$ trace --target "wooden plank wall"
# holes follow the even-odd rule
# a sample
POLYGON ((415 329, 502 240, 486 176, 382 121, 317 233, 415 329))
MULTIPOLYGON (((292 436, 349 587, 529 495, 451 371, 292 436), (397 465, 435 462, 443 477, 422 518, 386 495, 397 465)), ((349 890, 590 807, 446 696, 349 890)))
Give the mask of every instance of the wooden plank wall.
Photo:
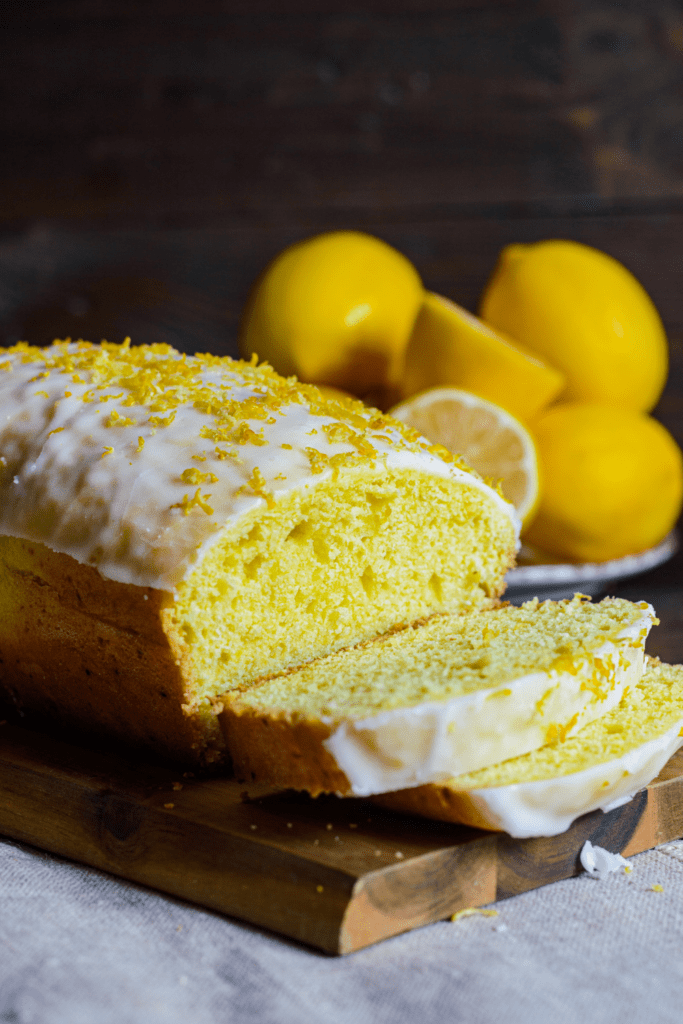
POLYGON ((683 220, 683 6, 673 0, 338 0, 146 0, 47 0, 3 6, 0 49, 0 341, 75 336, 168 340, 184 348, 232 352, 242 302, 257 272, 283 245, 308 234, 336 227, 362 228, 382 236, 413 258, 427 284, 473 308, 501 246, 510 241, 556 236, 573 237, 604 248, 632 267, 654 296, 671 333, 674 373, 658 413, 683 442, 683 311, 679 282, 683 220))
POLYGON ((0 70, 3 204, 0 216, 8 224, 39 218, 76 220, 90 224, 151 226, 301 223, 420 219, 467 214, 515 216, 544 212, 560 214, 665 203, 682 198, 683 168, 683 9, 669 0, 631 0, 620 4, 595 0, 459 0, 408 0, 324 3, 307 0, 237 2, 161 0, 62 0, 5 7, 0 70))

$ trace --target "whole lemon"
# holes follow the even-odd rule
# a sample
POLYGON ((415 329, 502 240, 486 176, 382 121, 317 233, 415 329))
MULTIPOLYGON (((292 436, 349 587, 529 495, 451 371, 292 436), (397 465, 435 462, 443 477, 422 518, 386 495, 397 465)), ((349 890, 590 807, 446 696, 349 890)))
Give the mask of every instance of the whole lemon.
POLYGON ((404 352, 423 294, 420 276, 408 259, 377 237, 354 231, 340 231, 316 236, 292 245, 277 256, 257 281, 246 307, 241 326, 239 343, 242 354, 248 359, 254 352, 284 375, 295 374, 303 381, 326 384, 362 394, 374 387, 393 387, 399 382, 404 352))
POLYGON ((664 427, 657 421, 643 413, 595 404, 566 403, 551 407, 534 422, 533 427, 540 462, 543 485, 538 511, 525 535, 530 542, 553 554, 579 561, 603 561, 648 549, 662 540, 673 526, 680 512, 683 495, 683 461, 679 447, 664 427))
POLYGON ((482 297, 480 313, 484 320, 531 349, 564 374, 568 382, 560 398, 567 401, 598 402, 644 412, 654 408, 667 376, 667 341, 657 309, 639 282, 621 263, 601 251, 573 241, 549 240, 535 243, 506 246, 482 297))

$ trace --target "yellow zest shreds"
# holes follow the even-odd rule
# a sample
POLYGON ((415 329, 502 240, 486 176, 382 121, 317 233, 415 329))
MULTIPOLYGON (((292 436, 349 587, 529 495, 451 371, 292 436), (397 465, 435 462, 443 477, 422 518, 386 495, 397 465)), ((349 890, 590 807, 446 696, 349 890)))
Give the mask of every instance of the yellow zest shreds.
POLYGON ((570 656, 562 655, 553 662, 551 669, 559 673, 567 673, 575 676, 579 674, 581 669, 579 664, 576 659, 570 656))
POLYGON ((206 482, 214 483, 218 481, 218 477, 213 473, 209 471, 203 472, 196 468, 192 467, 184 470, 181 475, 181 479, 183 483, 194 485, 206 482))
POLYGON ((109 446, 105 446, 101 458, 103 458, 107 455, 112 454, 114 454, 114 448, 109 446))
MULTIPOLYGON (((239 457, 237 453, 232 451, 228 451, 215 447, 214 452, 217 459, 223 461, 229 458, 234 460, 241 465, 244 461, 239 457)), ((196 455, 195 458, 199 458, 196 455)))
POLYGON ((205 462, 206 460, 206 456, 202 455, 193 455, 192 458, 193 460, 201 462, 205 462))
POLYGON ((311 472, 314 474, 318 474, 323 472, 330 466, 330 457, 314 448, 306 447, 304 450, 308 458, 311 468, 311 472))
POLYGON ((568 735, 578 722, 578 712, 566 723, 561 726, 553 723, 549 726, 546 732, 546 743, 551 744, 557 742, 564 743, 568 735))
POLYGON ((348 468, 367 464, 367 460, 359 453, 355 452, 343 452, 329 457, 329 465, 334 469, 348 468))
POLYGON ((142 451, 144 447, 145 443, 144 437, 140 436, 138 438, 138 442, 137 447, 135 450, 136 454, 142 451))
POLYGON ((663 886, 658 883, 656 883, 651 886, 651 891, 656 892, 663 892, 664 890, 663 886))
POLYGON ((336 422, 323 425, 323 430, 327 437, 329 443, 344 443, 349 444, 356 448, 360 454, 365 455, 370 458, 376 456, 376 449, 364 437, 351 428, 348 424, 341 422, 336 422))
POLYGON ((54 434, 56 434, 63 431, 65 427, 57 427, 48 432, 48 437, 54 434))
POLYGON ((13 372, 13 367, 11 361, 6 361, 0 364, 0 371, 9 372, 13 372))
POLYGON ((477 915, 487 917, 493 917, 498 916, 498 911, 491 909, 485 909, 474 907, 467 907, 451 915, 450 920, 452 922, 456 922, 463 918, 477 915))
POLYGON ((47 399, 49 398, 49 394, 45 391, 40 390, 33 393, 37 396, 41 396, 46 398, 47 399))
POLYGON ((268 443, 264 438, 262 433, 257 433, 251 429, 247 423, 243 422, 236 426, 219 426, 218 428, 202 427, 200 431, 200 437, 219 442, 228 443, 236 443, 242 445, 250 443, 258 446, 262 446, 268 443))
POLYGON ((111 410, 105 422, 105 427, 112 427, 116 426, 121 427, 136 425, 136 420, 128 417, 123 417, 115 410, 111 410))
MULTIPOLYGON (((638 637, 632 640, 629 645, 630 646, 636 649, 644 647, 647 636, 647 630, 641 630, 638 637)), ((653 624, 658 625, 660 620, 655 620, 653 624)))
POLYGON ((162 417, 154 416, 149 419, 150 424, 154 427, 168 427, 174 421, 175 417, 175 411, 167 417, 162 417))
POLYGON ((207 499, 211 498, 211 494, 202 495, 199 487, 193 497, 184 494, 182 501, 174 504, 169 507, 174 508, 179 508, 183 510, 184 515, 189 515, 193 508, 198 507, 208 515, 212 515, 214 510, 208 503, 207 499))
POLYGON ((543 717, 545 705, 549 698, 554 691, 556 687, 550 687, 541 697, 536 703, 535 708, 536 708, 536 712, 539 717, 543 717))
POLYGON ((287 443, 283 443, 280 447, 286 450, 292 450, 293 446, 292 445, 287 443))
POLYGON ((497 698, 510 696, 512 694, 512 690, 509 688, 504 688, 488 694, 486 699, 488 700, 497 698))
POLYGON ((266 501, 268 508, 273 508, 275 505, 275 500, 272 492, 268 490, 265 479, 259 469, 256 466, 246 484, 239 489, 238 493, 243 493, 248 490, 261 497, 266 501))
POLYGON ((545 743, 549 745, 557 740, 559 734, 558 727, 555 723, 551 723, 546 731, 545 743))

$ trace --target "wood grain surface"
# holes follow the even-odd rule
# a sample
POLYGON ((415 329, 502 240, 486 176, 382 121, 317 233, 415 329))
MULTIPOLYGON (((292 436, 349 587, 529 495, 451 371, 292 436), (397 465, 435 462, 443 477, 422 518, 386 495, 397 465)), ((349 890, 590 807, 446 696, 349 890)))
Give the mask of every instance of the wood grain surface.
POLYGON ((73 218, 90 223, 168 225, 224 222, 245 216, 255 225, 276 222, 294 210, 302 217, 336 212, 348 220, 369 210, 383 218, 445 208, 453 215, 475 210, 508 215, 518 209, 605 209, 615 204, 683 200, 683 13, 671 0, 637 0, 616 4, 603 0, 332 0, 171 2, 119 0, 56 0, 38 4, 5 4, 0 39, 0 185, 4 193, 0 221, 14 225, 35 218, 73 218))
POLYGON ((564 835, 518 841, 504 835, 394 814, 359 799, 318 798, 251 787, 221 778, 198 779, 108 753, 91 751, 6 723, 0 727, 0 832, 7 836, 280 933, 328 952, 345 954, 404 931, 440 920, 464 908, 482 906, 579 873, 579 853, 586 840, 629 856, 683 835, 683 751, 675 756, 654 783, 626 805, 607 814, 598 811, 580 818, 564 835))

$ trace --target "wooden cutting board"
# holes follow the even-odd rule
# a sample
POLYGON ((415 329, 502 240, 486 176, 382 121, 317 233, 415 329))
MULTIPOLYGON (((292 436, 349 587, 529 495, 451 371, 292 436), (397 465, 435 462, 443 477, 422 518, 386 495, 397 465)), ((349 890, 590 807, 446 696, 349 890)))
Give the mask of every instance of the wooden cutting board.
POLYGON ((361 800, 310 797, 242 785, 231 780, 186 778, 179 772, 72 745, 6 723, 0 727, 0 831, 7 836, 273 930, 332 953, 348 953, 398 933, 442 919, 464 908, 481 906, 579 873, 578 853, 586 840, 629 856, 683 835, 683 750, 672 759, 656 781, 629 803, 607 814, 598 811, 585 816, 559 837, 526 840, 395 814, 361 800))

